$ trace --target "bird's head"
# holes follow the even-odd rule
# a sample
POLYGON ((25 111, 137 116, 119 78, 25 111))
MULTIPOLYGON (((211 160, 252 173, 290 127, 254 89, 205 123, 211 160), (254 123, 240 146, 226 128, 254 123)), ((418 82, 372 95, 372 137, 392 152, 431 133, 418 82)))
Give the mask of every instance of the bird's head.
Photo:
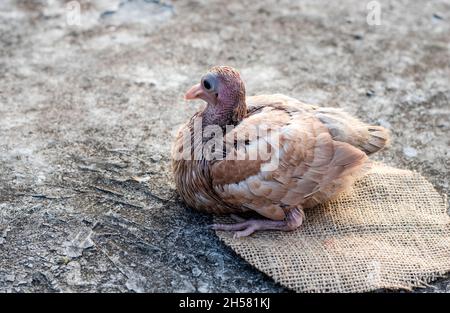
POLYGON ((246 111, 245 96, 245 87, 238 71, 231 67, 225 66, 217 66, 210 69, 206 74, 202 76, 200 83, 193 86, 189 89, 185 95, 185 100, 203 99, 207 104, 202 116, 206 119, 206 124, 217 124, 221 126, 238 122, 242 119, 246 111))

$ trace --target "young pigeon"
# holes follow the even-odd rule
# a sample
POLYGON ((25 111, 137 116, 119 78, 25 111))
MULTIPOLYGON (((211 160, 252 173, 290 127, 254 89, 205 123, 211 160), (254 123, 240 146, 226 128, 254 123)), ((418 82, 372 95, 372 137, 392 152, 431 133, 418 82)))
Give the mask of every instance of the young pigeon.
POLYGON ((237 70, 226 66, 218 66, 210 69, 202 78, 200 83, 192 87, 185 95, 186 100, 203 99, 207 106, 191 118, 180 130, 172 148, 172 166, 177 189, 183 200, 191 207, 204 212, 232 215, 237 224, 213 224, 212 229, 235 232, 235 237, 247 236, 258 230, 270 230, 293 231, 301 225, 305 217, 304 211, 333 198, 347 189, 370 168, 369 155, 385 148, 389 139, 388 131, 382 127, 365 124, 338 108, 323 108, 303 103, 293 98, 279 94, 246 97, 244 84, 237 70), (259 214, 261 218, 244 219, 235 214, 253 211, 259 214), (215 146, 208 150, 207 146, 213 137, 210 128, 214 129, 215 146), (217 140, 217 129, 223 131, 224 137, 217 140), (264 129, 267 135, 261 135, 258 129, 264 129))

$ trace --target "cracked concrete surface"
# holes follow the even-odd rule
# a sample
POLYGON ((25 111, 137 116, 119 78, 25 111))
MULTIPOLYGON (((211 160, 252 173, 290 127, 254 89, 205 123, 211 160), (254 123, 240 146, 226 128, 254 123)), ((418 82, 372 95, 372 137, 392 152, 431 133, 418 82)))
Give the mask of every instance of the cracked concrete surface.
MULTIPOLYGON (((171 179, 169 153, 173 131, 200 107, 200 103, 188 104, 182 98, 184 92, 212 65, 227 64, 240 69, 246 82, 248 94, 283 93, 317 105, 341 107, 369 122, 380 124, 392 130, 392 147, 375 158, 391 165, 418 171, 430 180, 443 195, 449 193, 450 33, 450 3, 446 1, 381 1, 381 26, 369 26, 366 22, 366 2, 355 0, 329 3, 325 1, 143 1, 81 1, 80 25, 72 25, 66 0, 4 0, 0 5, 0 292, 81 292, 173 292, 281 292, 286 290, 247 264, 220 242, 207 227, 212 217, 189 210, 180 202, 171 179)), ((449 276, 420 291, 450 291, 449 276)))

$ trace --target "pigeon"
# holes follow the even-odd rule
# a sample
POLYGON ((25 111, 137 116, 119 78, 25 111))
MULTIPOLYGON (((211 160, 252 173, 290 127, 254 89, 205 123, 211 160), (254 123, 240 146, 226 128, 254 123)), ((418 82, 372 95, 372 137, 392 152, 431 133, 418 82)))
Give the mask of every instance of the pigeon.
POLYGON ((315 206, 333 199, 343 192, 349 190, 354 182, 365 174, 372 167, 368 156, 386 147, 389 142, 389 131, 383 127, 366 124, 341 109, 311 105, 281 94, 261 95, 246 97, 245 85, 238 71, 230 66, 215 66, 202 76, 200 83, 190 88, 185 95, 186 100, 200 99, 206 102, 204 108, 192 116, 178 131, 172 147, 172 170, 177 190, 186 205, 202 212, 230 215, 236 223, 211 225, 212 229, 233 232, 235 238, 248 236, 257 231, 292 231, 301 226, 305 219, 305 211, 312 210, 315 206), (251 211, 252 218, 243 218, 251 211))

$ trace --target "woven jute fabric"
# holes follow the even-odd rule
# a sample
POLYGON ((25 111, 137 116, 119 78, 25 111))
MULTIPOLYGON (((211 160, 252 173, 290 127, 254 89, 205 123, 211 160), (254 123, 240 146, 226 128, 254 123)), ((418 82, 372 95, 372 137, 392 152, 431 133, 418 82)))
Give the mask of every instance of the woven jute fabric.
MULTIPOLYGON (((306 211, 306 220, 298 230, 292 232, 270 231, 257 232, 249 237, 234 239, 232 233, 220 231, 216 232, 220 239, 256 268, 265 273, 284 286, 298 292, 365 292, 382 288, 395 289, 410 289, 414 287, 420 287, 450 271, 450 218, 447 213, 446 202, 426 179, 416 173, 376 164, 370 172, 354 184, 353 188, 335 200, 306 211)), ((216 217, 216 222, 225 223, 234 222, 228 217, 216 217)))

